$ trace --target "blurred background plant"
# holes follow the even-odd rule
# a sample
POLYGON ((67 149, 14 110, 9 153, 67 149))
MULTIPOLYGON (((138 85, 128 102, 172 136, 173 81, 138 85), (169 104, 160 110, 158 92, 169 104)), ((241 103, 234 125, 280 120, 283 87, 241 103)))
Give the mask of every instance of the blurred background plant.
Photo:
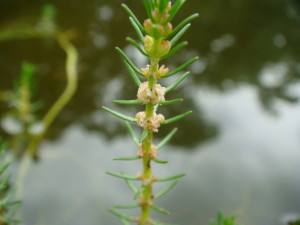
POLYGON ((7 146, 0 137, 0 224, 5 225, 13 225, 18 224, 22 222, 21 220, 15 218, 15 215, 21 203, 21 201, 17 200, 13 200, 16 189, 12 187, 11 180, 10 182, 11 175, 6 173, 6 170, 10 163, 5 162, 4 159, 4 152, 7 147, 7 146))

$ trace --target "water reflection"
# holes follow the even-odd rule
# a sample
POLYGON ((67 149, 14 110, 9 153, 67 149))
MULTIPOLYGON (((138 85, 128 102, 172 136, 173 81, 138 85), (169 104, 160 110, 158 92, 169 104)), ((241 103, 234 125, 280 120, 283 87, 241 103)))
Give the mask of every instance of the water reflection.
MULTIPOLYGON (((199 12, 200 16, 193 24, 190 31, 183 38, 189 41, 189 46, 171 59, 164 62, 174 68, 198 54, 201 59, 189 68, 194 73, 167 98, 185 98, 181 106, 160 107, 164 114, 171 116, 182 113, 187 109, 192 109, 194 113, 177 124, 179 131, 167 149, 160 153, 170 160, 171 164, 163 168, 164 175, 179 172, 184 168, 189 175, 161 204, 175 213, 166 221, 188 225, 207 224, 208 218, 215 217, 216 211, 221 208, 229 213, 236 212, 244 224, 279 225, 286 215, 299 213, 300 207, 298 198, 300 185, 298 177, 299 165, 299 93, 300 58, 299 1, 261 1, 257 0, 237 1, 204 1, 188 0, 176 21, 180 21, 192 12, 199 12), (276 116, 269 112, 277 112, 276 116)), ((122 61, 114 50, 116 45, 125 50, 139 66, 146 62, 125 42, 125 36, 136 37, 125 12, 121 9, 119 1, 98 0, 69 2, 56 0, 52 1, 58 12, 57 25, 62 28, 75 28, 78 34, 75 44, 80 52, 80 71, 79 88, 73 100, 60 115, 47 134, 48 141, 42 147, 45 157, 41 164, 33 166, 29 174, 27 206, 23 209, 28 224, 84 224, 88 221, 92 224, 113 224, 118 222, 104 211, 104 207, 129 200, 123 193, 123 184, 104 176, 102 170, 122 170, 135 173, 138 169, 128 164, 112 164, 110 160, 114 156, 127 153, 135 147, 128 140, 123 122, 109 116, 99 109, 103 105, 134 115, 137 108, 112 106, 112 99, 134 99, 136 91, 122 61), (61 195, 55 191, 57 187, 49 177, 55 177, 57 171, 64 171, 67 181, 62 176, 56 178, 61 184, 61 195), (30 198, 40 192, 38 198, 30 198), (70 209, 62 216, 65 208, 70 209), (54 223, 52 218, 59 218, 54 223)), ((0 41, 0 90, 12 89, 12 81, 19 74, 21 62, 25 59, 38 65, 41 85, 37 94, 44 103, 43 115, 60 93, 65 84, 63 53, 51 39, 0 41)), ((39 15, 45 0, 32 0, 30 5, 23 1, 0 1, 0 25, 15 18, 26 18, 39 15)), ((142 19, 145 14, 141 2, 126 0, 126 4, 142 19)), ((162 137, 173 127, 167 125, 158 135, 162 137)), ((0 104, 1 115, 9 106, 0 104)))

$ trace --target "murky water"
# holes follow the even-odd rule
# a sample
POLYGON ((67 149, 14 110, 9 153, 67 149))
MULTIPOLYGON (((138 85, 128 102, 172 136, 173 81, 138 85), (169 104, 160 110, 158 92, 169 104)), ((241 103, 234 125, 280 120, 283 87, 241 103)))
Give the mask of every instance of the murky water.
MULTIPOLYGON (((197 55, 201 58, 190 68, 192 75, 167 98, 183 97, 186 101, 176 105, 161 107, 167 117, 193 109, 193 114, 176 124, 179 130, 172 142, 159 152, 160 158, 170 160, 168 165, 154 165, 154 173, 163 176, 184 172, 188 175, 167 195, 157 203, 170 211, 172 216, 153 215, 168 223, 176 223, 184 225, 207 224, 211 218, 215 218, 218 210, 223 210, 227 214, 237 214, 240 224, 284 225, 287 218, 299 216, 300 212, 300 106, 299 102, 300 90, 300 46, 299 1, 264 1, 254 0, 204 1, 188 0, 175 20, 174 24, 194 12, 199 12, 199 18, 192 23, 192 27, 184 37, 189 43, 188 47, 164 62, 172 68, 197 55)), ((116 204, 131 203, 132 197, 130 191, 123 182, 105 175, 105 171, 122 171, 135 174, 142 168, 135 162, 114 162, 111 158, 135 154, 136 148, 128 136, 123 122, 107 114, 100 109, 102 105, 134 115, 137 109, 131 106, 116 106, 111 103, 113 99, 133 99, 136 94, 133 83, 114 47, 119 46, 140 66, 147 62, 125 40, 126 36, 136 37, 125 13, 120 6, 121 1, 56 1, 51 1, 57 11, 56 23, 62 31, 75 28, 77 35, 73 42, 79 51, 79 86, 76 94, 54 123, 41 146, 41 162, 30 167, 24 189, 23 217, 27 225, 42 224, 70 225, 95 224, 107 225, 119 224, 118 220, 106 210, 116 204)), ((26 60, 38 65, 39 85, 36 98, 43 101, 44 108, 36 113, 41 117, 60 94, 65 85, 64 62, 64 53, 52 39, 33 39, 0 41, 0 91, 13 88, 13 82, 19 75, 22 61, 26 60)), ((0 29, 13 22, 35 21, 46 1, 0 0, 0 29)), ((142 21, 146 17, 141 1, 124 0, 142 21)), ((160 139, 175 126, 171 124, 162 128, 158 135, 160 139)), ((0 104, 1 115, 8 110, 6 104, 0 104)), ((171 83, 171 78, 164 83, 171 83)))

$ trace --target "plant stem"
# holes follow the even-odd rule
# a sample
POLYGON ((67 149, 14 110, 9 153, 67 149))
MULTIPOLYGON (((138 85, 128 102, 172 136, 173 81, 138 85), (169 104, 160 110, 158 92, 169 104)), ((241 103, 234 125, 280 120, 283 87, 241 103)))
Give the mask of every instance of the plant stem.
MULTIPOLYGON (((143 161, 143 185, 145 185, 145 188, 141 196, 141 206, 142 210, 139 225, 148 225, 150 220, 150 214, 152 202, 152 185, 153 185, 151 165, 151 157, 149 157, 151 151, 152 145, 153 131, 149 130, 149 132, 146 138, 142 144, 142 150, 144 154, 143 161)), ((150 72, 151 72, 150 76, 148 80, 148 85, 149 89, 155 90, 157 80, 154 78, 157 71, 158 67, 159 58, 154 56, 150 57, 150 63, 151 67, 150 72)), ((154 105, 150 102, 146 104, 146 119, 152 117, 154 112, 154 105)), ((154 47, 158 46, 158 42, 161 40, 154 40, 154 47)))

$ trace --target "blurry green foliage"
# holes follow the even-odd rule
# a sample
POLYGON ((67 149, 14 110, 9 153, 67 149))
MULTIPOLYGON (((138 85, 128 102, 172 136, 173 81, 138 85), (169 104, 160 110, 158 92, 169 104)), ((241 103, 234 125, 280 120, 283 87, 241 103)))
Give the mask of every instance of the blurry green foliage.
POLYGON ((219 211, 218 216, 216 223, 215 221, 211 221, 210 224, 211 225, 241 225, 236 223, 235 222, 236 217, 234 216, 229 217, 225 217, 221 211, 220 213, 219 211))

